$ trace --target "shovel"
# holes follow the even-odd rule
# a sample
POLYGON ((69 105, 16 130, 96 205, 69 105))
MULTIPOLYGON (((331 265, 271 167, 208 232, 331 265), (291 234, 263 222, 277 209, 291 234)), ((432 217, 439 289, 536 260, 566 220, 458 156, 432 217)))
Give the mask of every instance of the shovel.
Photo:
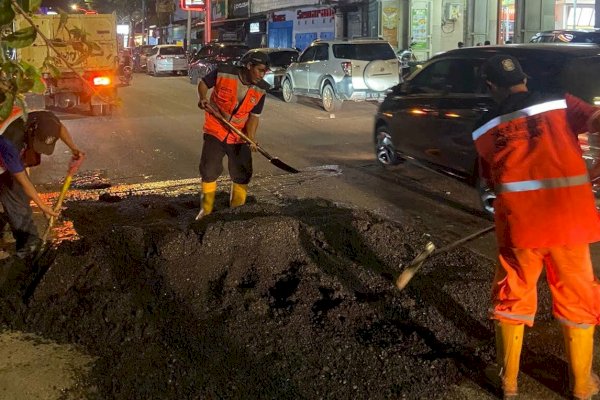
POLYGON ((495 224, 456 241, 436 251, 435 245, 431 242, 427 243, 424 250, 416 256, 413 260, 398 277, 395 282, 395 285, 400 291, 404 289, 409 282, 420 269, 428 258, 431 258, 445 253, 465 243, 469 242, 486 234, 495 229, 495 224))
POLYGON ((272 156, 256 143, 225 119, 210 106, 206 108, 207 111, 241 138, 248 143, 256 147, 256 148, 262 155, 268 159, 270 163, 279 168, 287 172, 294 173, 299 173, 299 171, 291 166, 285 163, 276 157, 272 156))
MULTIPOLYGON (((81 156, 77 159, 72 159, 69 164, 68 171, 66 176, 60 193, 53 210, 60 214, 61 207, 72 180, 73 175, 77 172, 83 161, 84 157, 81 156)), ((51 216, 47 227, 42 237, 42 242, 37 253, 33 259, 32 264, 35 267, 44 253, 47 247, 47 240, 49 233, 55 222, 55 217, 51 216)), ((41 281, 47 269, 39 268, 30 284, 26 289, 23 296, 24 303, 27 304, 29 299, 41 281)))

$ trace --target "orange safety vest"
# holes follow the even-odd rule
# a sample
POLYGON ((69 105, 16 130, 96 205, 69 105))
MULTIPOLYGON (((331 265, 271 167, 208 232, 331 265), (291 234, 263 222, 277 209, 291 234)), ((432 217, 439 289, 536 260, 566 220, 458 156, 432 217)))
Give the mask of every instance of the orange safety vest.
POLYGON ((480 157, 490 165, 490 184, 498 195, 494 203, 496 230, 499 247, 537 248, 590 243, 600 240, 600 221, 586 168, 577 139, 568 126, 565 100, 557 100, 539 104, 494 118, 473 132, 473 139, 480 157))
MULTIPOLYGON (((218 70, 216 83, 210 98, 210 104, 222 114, 233 126, 242 131, 248 120, 251 111, 266 93, 266 90, 256 85, 250 85, 246 95, 242 102, 238 106, 237 91, 237 85, 240 84, 238 76, 238 68, 233 68, 222 67, 218 70)), ((244 143, 244 140, 240 138, 234 133, 220 122, 217 118, 206 112, 205 117, 204 131, 229 144, 244 143)))
POLYGON ((0 135, 2 135, 6 129, 7 129, 10 124, 23 116, 23 111, 20 107, 16 106, 13 106, 11 114, 4 120, 0 121, 0 135))

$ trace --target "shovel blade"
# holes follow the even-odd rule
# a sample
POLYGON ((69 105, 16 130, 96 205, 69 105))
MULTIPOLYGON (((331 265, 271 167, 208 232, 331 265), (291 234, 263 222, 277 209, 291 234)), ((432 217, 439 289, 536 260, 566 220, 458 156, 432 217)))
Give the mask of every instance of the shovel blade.
POLYGON ((277 158, 273 158, 269 160, 273 165, 287 172, 294 173, 298 173, 300 172, 296 169, 285 163, 277 158))

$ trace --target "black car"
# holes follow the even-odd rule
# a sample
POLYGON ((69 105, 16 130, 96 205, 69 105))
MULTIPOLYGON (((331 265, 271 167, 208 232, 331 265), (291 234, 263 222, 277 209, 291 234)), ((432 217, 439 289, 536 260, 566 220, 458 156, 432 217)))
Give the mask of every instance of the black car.
MULTIPOLYGON (((378 162, 385 166, 397 164, 406 158, 414 159, 437 170, 462 179, 475 186, 479 186, 477 155, 471 135, 474 126, 484 113, 494 105, 480 76, 480 69, 485 60, 498 53, 506 53, 518 57, 528 78, 529 90, 558 94, 571 93, 593 104, 600 104, 600 52, 597 45, 567 45, 551 44, 543 45, 527 44, 522 45, 473 47, 454 50, 435 56, 403 83, 395 87, 381 105, 376 116, 374 138, 375 149, 378 162)), ((485 208, 490 212, 493 195, 482 188, 481 193, 485 208)))
POLYGON ((201 79, 216 68, 220 64, 231 64, 240 60, 243 55, 249 50, 248 46, 240 42, 212 42, 201 48, 194 56, 190 62, 188 69, 188 74, 191 84, 197 84, 199 79, 201 79))
POLYGON ((257 52, 263 53, 267 55, 269 62, 269 67, 267 70, 263 79, 270 85, 272 90, 280 90, 283 77, 286 75, 286 70, 292 63, 296 62, 299 56, 299 51, 292 48, 259 48, 248 51, 248 53, 257 52))
POLYGON ((539 32, 531 38, 530 43, 591 43, 600 44, 600 29, 594 29, 592 30, 556 30, 539 32))

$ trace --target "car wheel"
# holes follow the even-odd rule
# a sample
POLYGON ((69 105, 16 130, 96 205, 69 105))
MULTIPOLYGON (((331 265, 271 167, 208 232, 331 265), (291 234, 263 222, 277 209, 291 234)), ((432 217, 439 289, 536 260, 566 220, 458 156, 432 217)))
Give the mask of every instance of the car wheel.
POLYGON ((480 200, 482 207, 488 216, 493 218, 494 214, 494 202, 496 198, 495 192, 485 184, 485 181, 479 177, 478 177, 476 182, 476 186, 478 191, 480 200))
POLYGON ((389 167, 400 164, 403 161, 397 152, 388 129, 385 125, 382 125, 377 128, 375 136, 375 151, 377 159, 380 165, 385 167, 389 167))
POLYGON ((290 79, 285 79, 282 84, 282 94, 283 100, 287 103, 294 103, 298 100, 297 99, 296 95, 294 95, 292 85, 290 79))
POLYGON ((327 84, 323 87, 321 95, 322 101, 322 105, 325 111, 329 112, 333 112, 341 109, 342 101, 337 98, 331 84, 327 84))

